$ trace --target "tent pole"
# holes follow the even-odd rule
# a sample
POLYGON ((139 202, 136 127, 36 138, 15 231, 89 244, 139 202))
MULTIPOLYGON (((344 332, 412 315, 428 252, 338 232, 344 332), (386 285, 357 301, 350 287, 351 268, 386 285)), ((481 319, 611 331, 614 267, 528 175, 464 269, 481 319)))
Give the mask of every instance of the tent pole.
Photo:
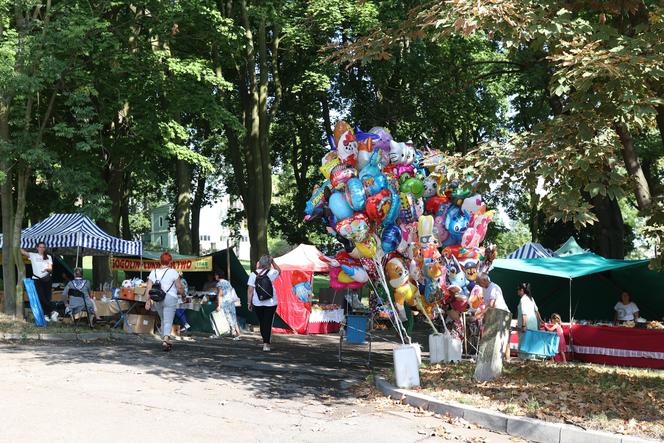
POLYGON ((143 256, 142 252, 143 240, 143 234, 140 234, 141 248, 140 259, 140 263, 139 267, 140 271, 140 279, 143 280, 143 256))
POLYGON ((572 322, 572 278, 569 278, 569 317, 570 325, 572 322))
POLYGON ((80 267, 78 266, 80 250, 80 246, 77 246, 76 260, 75 264, 75 268, 80 267))

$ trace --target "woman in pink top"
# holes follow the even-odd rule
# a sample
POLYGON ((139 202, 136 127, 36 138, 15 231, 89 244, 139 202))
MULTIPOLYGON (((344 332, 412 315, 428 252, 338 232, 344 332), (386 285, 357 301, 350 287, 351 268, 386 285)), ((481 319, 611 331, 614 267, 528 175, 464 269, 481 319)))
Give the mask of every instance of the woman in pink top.
POLYGON ((567 348, 561 323, 561 318, 559 314, 555 313, 551 317, 551 324, 545 324, 544 326, 547 331, 552 332, 556 332, 559 338, 559 343, 558 354, 554 357, 554 361, 566 363, 566 358, 565 353, 567 348))

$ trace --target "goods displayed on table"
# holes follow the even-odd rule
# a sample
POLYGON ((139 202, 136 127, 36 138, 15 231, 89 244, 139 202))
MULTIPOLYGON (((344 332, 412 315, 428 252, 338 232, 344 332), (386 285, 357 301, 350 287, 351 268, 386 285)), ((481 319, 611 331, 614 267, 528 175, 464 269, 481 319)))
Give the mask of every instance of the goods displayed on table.
POLYGON ((308 332, 312 334, 333 333, 338 332, 345 318, 343 309, 338 304, 314 304, 311 308, 311 312, 309 317, 308 332))
POLYGON ((352 128, 346 121, 338 121, 335 127, 330 152, 323 157, 320 169, 324 179, 314 190, 305 208, 306 220, 321 219, 329 234, 337 239, 342 247, 334 256, 321 258, 330 265, 330 286, 335 289, 358 289, 369 283, 379 301, 372 306, 372 312, 388 315, 403 343, 409 340, 408 331, 412 325, 411 309, 419 311, 433 330, 437 332, 431 318, 441 307, 462 312, 483 306, 481 288, 475 284, 478 273, 488 270, 495 255, 495 248, 484 249, 481 245, 493 216, 476 190, 476 178, 467 171, 455 171, 439 150, 419 150, 410 142, 397 142, 386 128, 376 127, 367 132, 352 128))
POLYGON ((660 330, 664 330, 664 326, 661 322, 655 321, 650 321, 649 323, 648 321, 646 328, 649 329, 660 330))

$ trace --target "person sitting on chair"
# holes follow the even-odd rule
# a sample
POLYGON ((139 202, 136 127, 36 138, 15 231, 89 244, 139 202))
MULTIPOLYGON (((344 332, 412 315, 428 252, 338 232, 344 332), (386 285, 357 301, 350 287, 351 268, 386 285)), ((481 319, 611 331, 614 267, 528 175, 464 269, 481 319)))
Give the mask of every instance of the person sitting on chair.
POLYGON ((94 319, 98 321, 102 319, 97 315, 94 301, 90 298, 91 290, 91 285, 89 281, 83 278, 83 273, 82 269, 77 267, 74 271, 74 280, 69 281, 65 287, 63 293, 66 299, 66 308, 65 312, 74 315, 83 311, 94 314, 94 319))

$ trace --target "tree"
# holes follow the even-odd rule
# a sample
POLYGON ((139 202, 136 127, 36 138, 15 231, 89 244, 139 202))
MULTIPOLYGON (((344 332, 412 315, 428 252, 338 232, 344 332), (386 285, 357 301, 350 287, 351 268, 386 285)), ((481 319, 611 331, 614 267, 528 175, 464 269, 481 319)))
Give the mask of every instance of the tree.
MULTIPOLYGON (((654 219, 661 198, 646 179, 653 171, 645 171, 634 145, 634 137, 657 124, 662 98, 661 94, 663 33, 661 19, 662 5, 653 1, 604 2, 600 4, 580 2, 541 2, 515 0, 482 4, 459 1, 445 2, 435 1, 414 9, 398 32, 379 30, 359 43, 340 52, 341 61, 382 56, 385 48, 409 39, 425 36, 436 41, 448 39, 451 34, 467 37, 481 32, 502 47, 509 61, 518 62, 518 56, 526 51, 535 56, 535 61, 547 70, 545 94, 551 107, 553 118, 535 120, 531 129, 488 143, 464 159, 475 168, 496 172, 483 175, 485 183, 501 179, 507 188, 518 182, 526 189, 534 190, 539 180, 549 192, 537 202, 538 207, 553 220, 571 221, 578 226, 593 224, 602 216, 612 232, 619 230, 623 220, 611 221, 620 213, 616 201, 627 189, 643 214, 654 219)), ((616 234, 612 243, 621 241, 616 234)))
MULTIPOLYGON (((45 145, 46 138, 56 134, 62 118, 53 112, 55 107, 63 103, 72 115, 80 111, 84 119, 86 99, 81 90, 66 89, 67 79, 80 77, 83 59, 97 31, 97 20, 75 2, 42 1, 0 1, 0 121, 0 169, 3 175, 0 191, 2 210, 3 252, 3 275, 5 295, 5 312, 22 317, 23 286, 21 281, 25 271, 19 249, 26 207, 27 189, 42 172, 50 169, 57 158, 45 145)), ((82 122, 86 130, 95 130, 93 125, 82 122)))

